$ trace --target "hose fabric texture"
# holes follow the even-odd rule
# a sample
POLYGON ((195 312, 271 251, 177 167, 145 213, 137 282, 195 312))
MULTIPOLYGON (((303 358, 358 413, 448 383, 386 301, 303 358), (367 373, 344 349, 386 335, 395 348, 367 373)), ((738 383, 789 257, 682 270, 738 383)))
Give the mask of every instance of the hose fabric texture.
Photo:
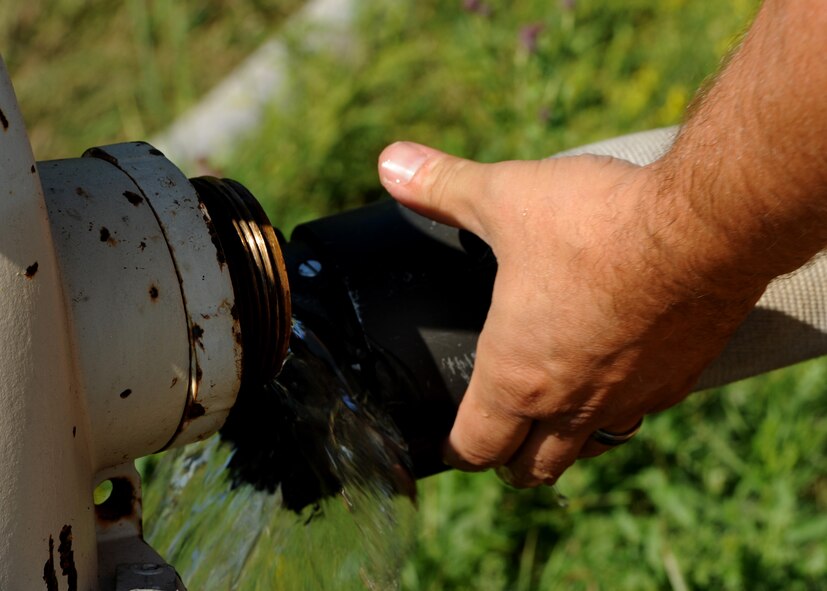
MULTIPOLYGON (((778 278, 771 283, 757 305, 731 339, 724 351, 703 373, 694 389, 699 390, 722 385, 827 354, 827 257, 823 251, 806 265, 794 273, 778 278)), ((632 134, 588 145, 558 154, 562 156, 589 154, 614 156, 641 165, 648 164, 661 156, 668 150, 678 131, 677 126, 632 134)))

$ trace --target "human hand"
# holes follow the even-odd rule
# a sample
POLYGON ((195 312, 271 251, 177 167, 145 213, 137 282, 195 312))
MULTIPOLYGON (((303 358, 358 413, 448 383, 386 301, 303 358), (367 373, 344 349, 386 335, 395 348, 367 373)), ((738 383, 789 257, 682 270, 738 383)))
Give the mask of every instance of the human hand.
POLYGON ((467 471, 504 466, 508 481, 518 487, 552 483, 579 457, 596 455, 610 449, 590 437, 595 431, 626 432, 645 414, 668 408, 686 397, 703 368, 717 355, 763 291, 766 281, 719 284, 716 280, 727 245, 715 244, 708 226, 688 203, 663 191, 664 183, 657 166, 640 167, 621 160, 590 156, 482 164, 456 158, 417 144, 403 142, 387 147, 378 160, 382 183, 399 202, 433 219, 467 229, 489 243, 499 262, 489 315, 479 338, 474 371, 445 449, 446 462, 467 471))

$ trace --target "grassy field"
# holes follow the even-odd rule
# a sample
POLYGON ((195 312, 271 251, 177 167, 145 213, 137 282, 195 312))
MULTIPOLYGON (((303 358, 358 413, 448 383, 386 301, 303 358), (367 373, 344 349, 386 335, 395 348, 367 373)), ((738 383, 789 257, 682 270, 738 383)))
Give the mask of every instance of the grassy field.
MULTIPOLYGON (((298 49, 305 31, 290 31, 295 57, 293 107, 269 111, 258 132, 230 156, 209 165, 245 183, 264 202, 275 224, 286 230, 301 221, 380 198, 375 175, 375 155, 391 140, 407 138, 480 160, 541 157, 575 145, 631 131, 678 123, 686 103, 743 31, 757 5, 753 0, 718 3, 669 0, 587 1, 366 1, 357 24, 359 46, 349 54, 298 49)), ((819 361, 694 396, 681 406, 648 420, 636 442, 598 459, 577 464, 558 485, 570 501, 564 510, 551 490, 513 491, 490 475, 449 473, 420 482, 419 540, 401 575, 404 590, 654 589, 820 589, 827 581, 827 366, 819 361)), ((158 131, 276 28, 298 3, 235 2, 169 3, 132 0, 122 3, 9 1, 0 6, 0 46, 11 68, 39 158, 76 155, 86 146, 119 139, 139 139, 158 131)))
POLYGON ((0 50, 12 76, 38 159, 78 156, 89 146, 146 137, 172 121, 277 29, 286 17, 303 4, 303 0, 245 1, 231 3, 224 0, 180 1, 126 0, 122 2, 61 0, 4 0, 0 5, 0 50))

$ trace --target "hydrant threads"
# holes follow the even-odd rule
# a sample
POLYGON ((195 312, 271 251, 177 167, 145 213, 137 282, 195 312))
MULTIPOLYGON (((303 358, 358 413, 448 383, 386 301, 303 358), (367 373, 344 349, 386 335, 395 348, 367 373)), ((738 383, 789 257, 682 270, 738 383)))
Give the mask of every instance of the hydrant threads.
POLYGON ((232 180, 209 177, 199 177, 190 179, 209 215, 216 232, 219 251, 228 267, 235 295, 236 309, 241 329, 242 355, 242 382, 247 384, 261 382, 271 378, 280 370, 289 344, 291 321, 289 286, 283 256, 274 230, 266 214, 257 201, 244 186, 232 180))

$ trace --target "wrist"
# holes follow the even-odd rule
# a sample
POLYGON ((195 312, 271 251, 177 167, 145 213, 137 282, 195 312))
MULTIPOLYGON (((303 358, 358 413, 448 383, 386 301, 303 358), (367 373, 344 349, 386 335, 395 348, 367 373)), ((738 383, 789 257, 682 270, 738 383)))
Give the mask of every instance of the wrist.
POLYGON ((677 167, 667 154, 663 159, 641 169, 646 189, 641 192, 646 202, 642 207, 647 232, 651 238, 652 266, 660 273, 672 279, 675 296, 681 299, 710 298, 731 301, 755 302, 771 280, 781 272, 760 255, 759 243, 768 241, 768 237, 760 236, 753 224, 748 223, 754 213, 738 207, 735 215, 720 216, 708 205, 713 202, 705 190, 693 182, 693 173, 677 167))
POLYGON ((827 108, 822 98, 827 78, 827 70, 821 57, 827 42, 821 33, 827 17, 823 2, 804 0, 795 3, 765 2, 750 32, 713 85, 697 99, 690 117, 669 153, 649 167, 659 195, 656 205, 678 220, 675 231, 696 248, 689 263, 695 272, 725 290, 736 291, 742 286, 761 287, 776 277, 798 269, 827 245, 827 108))

